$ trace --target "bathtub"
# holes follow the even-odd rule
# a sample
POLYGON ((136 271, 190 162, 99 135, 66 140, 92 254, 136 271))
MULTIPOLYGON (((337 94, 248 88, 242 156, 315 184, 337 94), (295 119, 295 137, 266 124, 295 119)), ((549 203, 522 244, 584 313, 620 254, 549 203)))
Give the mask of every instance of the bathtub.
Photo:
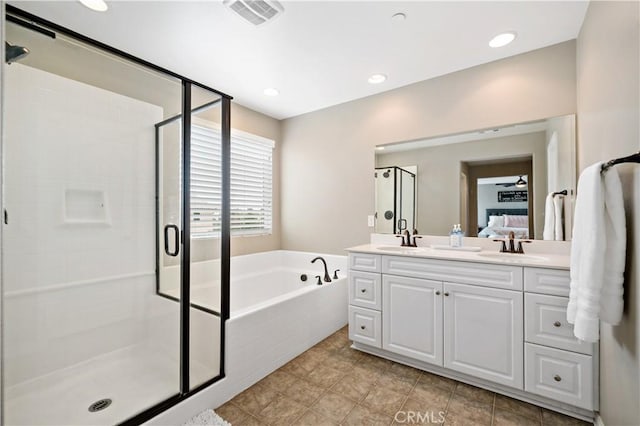
MULTIPOLYGON (((280 250, 249 255, 233 257, 231 261, 231 315, 226 324, 226 374, 224 378, 148 422, 155 425, 180 424, 202 410, 219 406, 342 327, 347 323, 348 292, 347 287, 347 256, 321 255, 326 261, 332 277, 334 269, 339 269, 338 279, 320 286, 316 285, 316 275, 324 275, 321 262, 309 263, 319 254, 280 250), (303 274, 307 276, 307 281, 300 280, 303 274)), ((219 294, 215 276, 210 272, 219 270, 206 262, 192 264, 192 298, 194 302, 209 300, 215 294, 219 294)))

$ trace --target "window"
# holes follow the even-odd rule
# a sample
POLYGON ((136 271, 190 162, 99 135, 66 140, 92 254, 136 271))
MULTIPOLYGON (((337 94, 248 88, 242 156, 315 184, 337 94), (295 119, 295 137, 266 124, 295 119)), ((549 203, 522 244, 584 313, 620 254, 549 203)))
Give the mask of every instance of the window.
MULTIPOLYGON (((274 141, 239 131, 231 130, 231 235, 253 235, 270 234, 272 230, 272 160, 274 141)), ((191 141, 191 224, 193 237, 214 237, 220 235, 221 205, 221 137, 219 128, 203 124, 192 124, 191 141)))

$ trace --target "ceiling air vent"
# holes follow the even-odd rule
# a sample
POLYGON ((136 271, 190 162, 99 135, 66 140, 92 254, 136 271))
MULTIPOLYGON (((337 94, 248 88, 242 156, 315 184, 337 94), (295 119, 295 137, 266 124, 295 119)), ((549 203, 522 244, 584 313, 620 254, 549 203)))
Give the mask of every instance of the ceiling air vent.
POLYGON ((281 14, 284 10, 283 6, 278 2, 274 0, 224 0, 223 4, 249 22, 256 26, 272 20, 281 14))

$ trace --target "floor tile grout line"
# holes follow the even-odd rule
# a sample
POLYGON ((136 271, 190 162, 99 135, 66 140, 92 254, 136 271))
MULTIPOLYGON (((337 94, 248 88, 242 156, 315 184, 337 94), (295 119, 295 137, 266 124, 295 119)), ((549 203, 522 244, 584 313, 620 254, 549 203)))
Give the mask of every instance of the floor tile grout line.
POLYGON ((491 419, 491 425, 494 426, 495 414, 496 395, 494 392, 492 404, 491 419))

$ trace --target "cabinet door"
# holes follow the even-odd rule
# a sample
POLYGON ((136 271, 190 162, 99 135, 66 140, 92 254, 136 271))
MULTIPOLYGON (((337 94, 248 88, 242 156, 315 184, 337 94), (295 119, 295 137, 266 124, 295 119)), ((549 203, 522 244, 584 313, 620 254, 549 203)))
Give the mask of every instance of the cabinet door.
POLYGON ((442 317, 442 283, 433 281, 388 275, 383 275, 383 328, 383 349, 426 362, 442 366, 443 358, 442 317))
POLYGON ((521 292, 488 288, 457 284, 444 283, 444 367, 522 390, 523 388, 523 296, 521 292))

